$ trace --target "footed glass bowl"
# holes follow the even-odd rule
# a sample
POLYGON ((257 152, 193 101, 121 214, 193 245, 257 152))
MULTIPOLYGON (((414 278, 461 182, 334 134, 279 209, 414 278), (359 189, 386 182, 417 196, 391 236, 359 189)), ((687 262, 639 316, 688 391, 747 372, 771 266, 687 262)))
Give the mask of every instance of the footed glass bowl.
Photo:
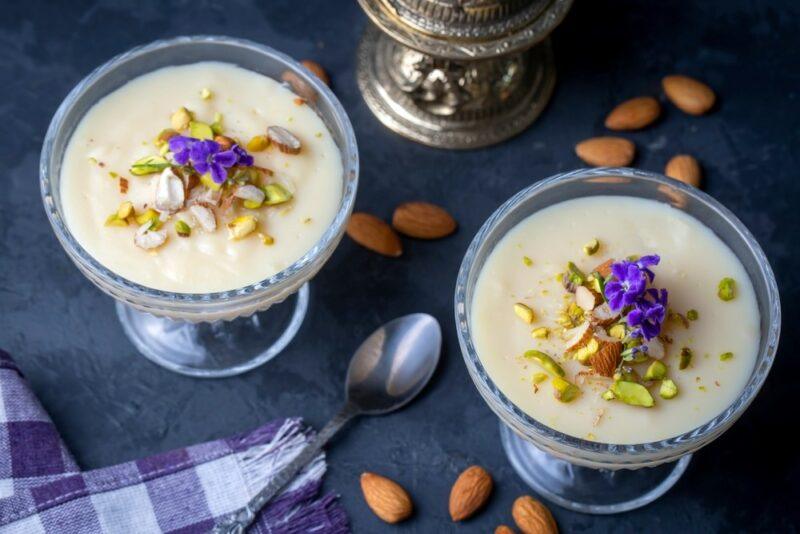
POLYGON ((733 424, 750 404, 762 385, 773 362, 779 339, 781 311, 776 281, 765 255, 751 234, 731 212, 710 196, 694 188, 658 174, 626 168, 599 168, 579 170, 551 177, 520 191, 500 207, 482 226, 467 251, 458 275, 455 296, 455 315, 460 346, 469 372, 480 394, 499 418, 502 444, 515 470, 539 494, 557 504, 576 511, 599 514, 617 513, 644 506, 666 492, 683 474, 694 451, 714 440, 733 424), (712 230, 732 249, 744 266, 754 285, 759 308, 761 337, 758 357, 748 383, 736 401, 706 424, 680 435, 657 442, 623 445, 593 442, 562 433, 532 418, 512 403, 489 377, 476 352, 471 334, 471 306, 479 273, 496 244, 510 230, 532 213, 565 200, 596 195, 615 195, 637 197, 665 202, 693 216, 712 230))
POLYGON ((117 312, 127 335, 142 354, 164 367, 183 374, 205 377, 230 376, 244 372, 264 363, 276 355, 290 342, 302 323, 309 299, 308 282, 326 262, 341 239, 355 200, 359 169, 358 151, 354 132, 344 109, 328 87, 293 59, 264 45, 229 37, 192 36, 154 42, 119 55, 92 72, 73 89, 58 108, 45 137, 40 162, 40 183, 44 206, 57 238, 78 268, 99 288, 117 300, 117 312), (218 61, 233 64, 283 82, 317 112, 330 131, 341 153, 344 172, 341 202, 335 219, 319 241, 303 256, 286 269, 255 284, 229 291, 199 294, 177 293, 157 290, 134 283, 105 268, 78 243, 64 222, 59 183, 63 156, 71 135, 85 114, 98 100, 136 77, 166 66, 190 64, 202 61, 218 61))

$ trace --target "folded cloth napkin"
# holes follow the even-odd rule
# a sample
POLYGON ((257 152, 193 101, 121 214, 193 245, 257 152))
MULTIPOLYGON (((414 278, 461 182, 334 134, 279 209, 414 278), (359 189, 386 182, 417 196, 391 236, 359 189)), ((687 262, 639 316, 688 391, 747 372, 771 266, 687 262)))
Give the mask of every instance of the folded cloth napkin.
MULTIPOLYGON (((31 391, 11 357, 0 349, 0 533, 49 534, 96 533, 183 533, 208 532, 219 518, 243 506, 284 465, 291 461, 313 435, 298 419, 275 420, 249 433, 175 450, 138 460, 95 470, 80 471, 49 418, 31 391)), ((346 515, 334 495, 318 496, 326 467, 324 455, 320 455, 279 495, 264 508, 250 533, 349 533, 346 515)))

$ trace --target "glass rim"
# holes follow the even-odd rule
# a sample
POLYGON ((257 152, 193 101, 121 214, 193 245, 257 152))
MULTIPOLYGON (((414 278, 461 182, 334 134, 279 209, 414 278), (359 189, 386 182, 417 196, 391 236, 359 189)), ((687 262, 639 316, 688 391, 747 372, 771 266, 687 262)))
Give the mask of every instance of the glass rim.
POLYGON ((44 139, 39 166, 40 191, 47 216, 56 236, 72 260, 83 270, 98 278, 107 288, 132 300, 144 299, 172 309, 183 310, 196 304, 228 306, 238 301, 249 301, 259 296, 297 285, 313 273, 318 258, 326 253, 340 238, 354 205, 359 175, 359 157, 355 134, 348 116, 339 100, 327 86, 305 67, 289 56, 268 46, 246 39, 216 35, 191 35, 158 40, 132 48, 113 57, 93 70, 73 87, 61 103, 51 120, 44 139), (64 154, 54 154, 54 143, 64 124, 65 118, 79 99, 96 83, 106 75, 129 62, 149 54, 173 47, 196 44, 219 44, 252 51, 279 62, 313 89, 321 102, 332 110, 333 126, 342 133, 344 146, 340 147, 343 167, 343 194, 335 217, 323 234, 305 254, 285 268, 269 277, 248 285, 230 290, 201 293, 176 292, 157 289, 134 282, 113 272, 102 264, 79 243, 67 226, 53 200, 52 175, 55 157, 61 158, 64 154))
POLYGON ((630 168, 599 167, 590 169, 584 168, 555 175, 535 183, 519 191, 501 205, 482 225, 468 247, 458 273, 454 303, 455 318, 459 344, 466 366, 480 394, 501 420, 538 446, 557 456, 583 464, 609 468, 631 465, 637 467, 675 460, 714 439, 739 417, 750 404, 762 386, 774 361, 781 327, 781 314, 779 293, 773 271, 761 247, 745 225, 727 208, 705 192, 657 173, 630 168), (505 217, 524 201, 545 190, 569 181, 616 177, 648 181, 677 190, 710 208, 736 231, 756 259, 767 291, 768 307, 772 318, 767 331, 761 333, 761 339, 766 341, 759 353, 750 378, 739 396, 724 410, 707 422, 679 435, 656 441, 631 444, 616 444, 593 441, 566 434, 538 421, 517 407, 497 386, 488 374, 477 354, 471 336, 471 302, 466 301, 467 281, 473 274, 478 253, 485 244, 485 239, 505 217))

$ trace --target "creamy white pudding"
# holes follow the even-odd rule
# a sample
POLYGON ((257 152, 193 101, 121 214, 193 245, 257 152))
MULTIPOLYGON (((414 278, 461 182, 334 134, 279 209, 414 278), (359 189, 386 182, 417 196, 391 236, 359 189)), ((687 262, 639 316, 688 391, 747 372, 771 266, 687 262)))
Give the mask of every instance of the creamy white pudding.
POLYGON ((342 199, 343 165, 338 147, 321 119, 302 99, 278 82, 259 74, 225 63, 207 62, 164 68, 136 78, 98 101, 84 116, 68 143, 59 175, 65 223, 80 245, 106 268, 127 279, 154 289, 185 293, 205 293, 240 288, 272 276, 298 260, 318 242, 335 217, 342 199), (177 165, 170 137, 216 138, 220 153, 226 153, 232 141, 254 157, 253 165, 243 165, 244 159, 223 169, 227 174, 222 185, 214 183, 210 172, 194 172, 191 161, 177 165), (150 219, 154 209, 158 218, 149 229, 150 219), (152 157, 152 169, 143 164, 152 157), (127 213, 129 201, 134 213, 127 213))
POLYGON ((573 436, 611 444, 645 443, 673 437, 706 423, 725 409, 740 395, 754 367, 760 339, 759 314, 754 290, 746 271, 734 254, 714 233, 691 216, 660 202, 626 197, 598 196, 565 201, 532 214, 507 233, 491 252, 479 276, 472 303, 471 327, 477 354, 492 380, 514 404, 544 425, 573 436), (619 262, 650 254, 660 255, 659 264, 649 267, 655 275, 652 287, 668 289, 668 313, 658 336, 638 347, 625 314, 609 313, 608 284, 615 279, 604 266, 601 276, 590 274, 609 259, 619 262), (599 353, 616 357, 613 369, 605 369, 599 353), (571 279, 568 263, 573 262, 582 281, 571 279), (719 286, 723 279, 734 280, 733 286, 719 286), (549 355, 554 365, 540 363, 549 355), (564 377, 555 378, 560 368, 564 377))

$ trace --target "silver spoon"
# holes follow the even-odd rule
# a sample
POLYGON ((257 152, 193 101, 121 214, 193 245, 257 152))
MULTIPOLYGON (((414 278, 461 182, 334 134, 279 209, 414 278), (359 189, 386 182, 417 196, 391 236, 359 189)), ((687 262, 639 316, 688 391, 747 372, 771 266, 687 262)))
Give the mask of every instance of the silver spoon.
POLYGON ((438 363, 441 346, 441 332, 438 322, 430 315, 420 313, 403 316, 387 323, 372 333, 358 348, 350 362, 346 379, 346 401, 340 410, 315 438, 304 447, 295 459, 278 472, 264 488, 244 507, 224 518, 214 529, 213 533, 244 533, 249 525, 254 521, 259 511, 311 461, 317 456, 324 445, 351 419, 359 415, 379 415, 389 413, 407 404, 420 392, 430 379, 438 363))

